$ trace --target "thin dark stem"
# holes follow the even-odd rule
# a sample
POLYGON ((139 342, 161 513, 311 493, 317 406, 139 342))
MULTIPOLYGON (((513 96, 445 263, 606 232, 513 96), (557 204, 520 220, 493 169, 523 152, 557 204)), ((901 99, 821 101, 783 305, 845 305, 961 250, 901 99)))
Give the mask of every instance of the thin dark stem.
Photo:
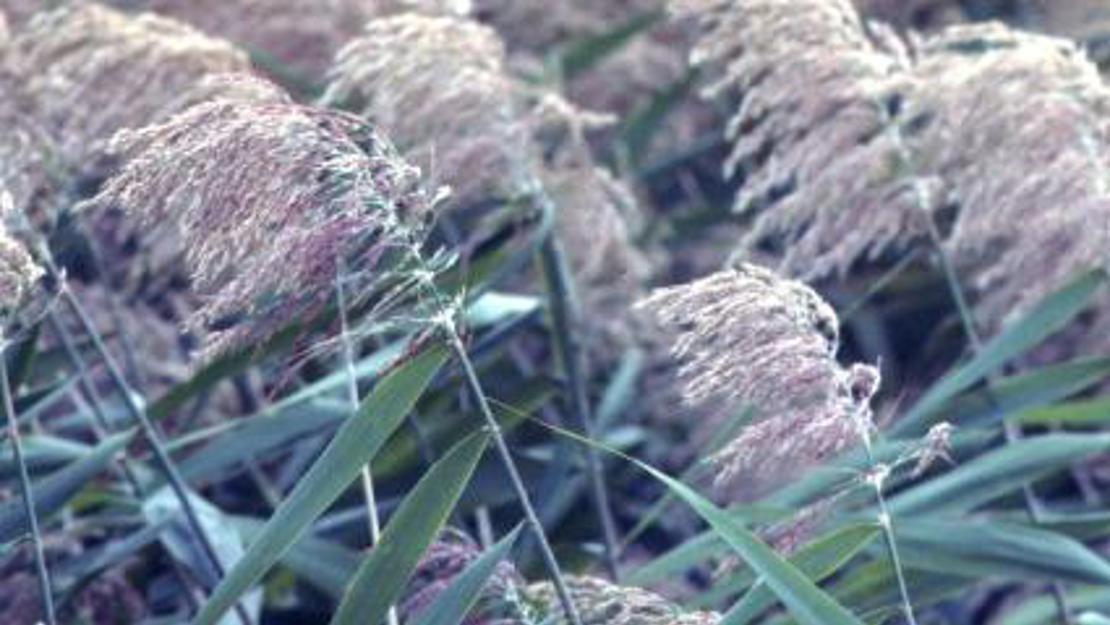
MULTIPOLYGON (((945 276, 950 291, 959 313, 962 326, 974 354, 982 350, 983 341, 976 325, 954 267, 944 248, 940 235, 931 216, 926 215, 926 220, 930 238, 945 276)), ((1035 524, 1043 521, 1043 510, 1031 484, 1027 482, 1022 485, 1022 495, 1023 503, 1028 519, 1035 524)), ((1058 582, 1053 582, 1050 587, 1057 609, 1060 622, 1064 625, 1074 625, 1071 609, 1063 585, 1058 582)), ((1007 420, 1003 420, 1003 428, 1006 444, 1012 444, 1021 439, 1022 434, 1020 426, 1007 420)), ((997 404, 990 384, 986 388, 987 396, 992 403, 997 404)), ((992 377, 988 377, 988 383, 994 383, 992 377)))
MULTIPOLYGON (((559 242, 553 235, 549 235, 542 245, 540 254, 543 270, 549 289, 553 328, 553 338, 559 359, 571 390, 572 411, 579 433, 593 440, 596 435, 582 366, 584 358, 579 347, 579 325, 573 283, 569 276, 566 261, 559 242)), ((595 448, 586 445, 584 451, 591 494, 603 535, 606 568, 611 578, 617 582, 620 578, 618 555, 620 542, 605 483, 601 458, 595 448)))
POLYGON ((0 393, 6 418, 15 461, 18 468, 20 487, 24 509, 32 539, 35 563, 40 591, 41 606, 46 625, 55 625, 56 621, 50 578, 45 556, 43 541, 36 514, 32 486, 24 457, 18 422, 16 417, 8 375, 6 357, 6 346, 0 337, 0 393))
MULTIPOLYGON (((48 321, 62 344, 68 360, 76 372, 81 392, 93 415, 94 421, 104 434, 114 431, 107 418, 92 380, 87 364, 77 348, 74 338, 57 314, 56 310, 52 309, 48 313, 48 321)), ((124 453, 120 455, 119 468, 132 495, 137 499, 143 499, 144 491, 124 453)), ((186 589, 185 596, 189 608, 195 611, 200 605, 191 590, 191 579, 186 575, 177 561, 171 558, 172 570, 179 583, 186 589)), ((102 437, 102 433, 96 432, 98 442, 102 437)))
MULTIPOLYGON (((102 337, 85 310, 69 288, 63 282, 60 286, 62 296, 80 323, 83 331, 89 336, 96 351, 104 362, 110 379, 122 396, 129 414, 150 446, 157 462, 180 505, 189 526, 209 563, 220 578, 225 577, 226 571, 216 552, 212 541, 202 524, 189 497, 188 487, 169 454, 160 434, 126 380, 118 364, 105 345, 102 337)), ((245 625, 251 625, 250 617, 241 603, 236 603, 236 611, 239 618, 245 625)))
POLYGON ((545 565, 551 573, 557 595, 571 625, 582 625, 582 621, 574 604, 558 564, 512 456, 499 425, 493 414, 477 374, 453 323, 449 323, 447 329, 448 339, 462 366, 468 386, 486 422, 486 426, 494 440, 495 446, 525 515, 526 520, 536 539, 545 565))
POLYGON ((878 519, 891 560, 892 567, 894 571, 902 603, 903 612, 909 625, 917 625, 915 614, 908 587, 894 531, 894 521, 887 505, 883 491, 886 469, 878 463, 873 453, 871 437, 867 430, 862 430, 862 436, 867 460, 872 473, 869 480, 874 489, 879 515, 878 519))
MULTIPOLYGON (((48 321, 52 329, 62 344, 66 356, 77 375, 77 382, 80 390, 93 415, 94 422, 105 434, 114 431, 107 417, 93 384, 87 364, 77 348, 73 337, 59 317, 56 310, 51 308, 48 313, 48 321)), ((141 498, 143 492, 139 482, 126 457, 121 457, 119 462, 121 472, 135 496, 141 498)))
POLYGON ((436 284, 434 275, 428 268, 421 251, 419 242, 414 239, 408 241, 410 258, 417 264, 419 286, 433 302, 436 316, 432 323, 442 329, 463 369, 468 388, 473 396, 486 423, 486 427, 494 441, 500 459, 506 471, 530 529, 538 544, 545 566, 551 578, 561 605, 570 625, 582 625, 582 620, 574 604, 561 569, 548 540, 545 531, 514 461, 499 424, 493 413, 482 385, 460 335, 452 305, 446 300, 436 284))

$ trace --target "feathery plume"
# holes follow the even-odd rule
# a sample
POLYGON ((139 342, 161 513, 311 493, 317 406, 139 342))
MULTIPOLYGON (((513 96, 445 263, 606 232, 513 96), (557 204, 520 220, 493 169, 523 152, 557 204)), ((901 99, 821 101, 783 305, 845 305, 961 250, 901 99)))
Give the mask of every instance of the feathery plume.
MULTIPOLYGON (((441 538, 431 545, 421 560, 398 606, 399 613, 404 623, 414 622, 465 569, 481 556, 481 549, 472 539, 460 532, 447 530, 441 538)), ((523 579, 510 562, 501 561, 483 588, 478 603, 463 622, 464 625, 491 625, 497 621, 496 613, 499 605, 523 583, 523 579)))
POLYGON ((17 309, 31 291, 38 280, 43 275, 42 269, 34 262, 24 245, 12 237, 3 224, 9 217, 14 209, 12 195, 6 190, 0 187, 0 313, 9 314, 17 309))
POLYGON ((598 346, 601 350, 620 351, 642 339, 635 317, 628 314, 629 305, 639 297, 651 271, 649 260, 634 244, 629 223, 637 208, 637 201, 627 186, 603 168, 590 164, 551 168, 544 172, 542 178, 545 188, 557 207, 555 227, 569 262, 569 269, 576 286, 584 328, 595 337, 584 343, 598 346), (615 346, 622 349, 609 350, 615 346))
POLYGON ((324 75, 336 52, 344 43, 356 36, 367 21, 377 17, 409 11, 431 14, 466 14, 469 10, 469 0, 328 0, 324 2, 296 0, 150 0, 145 3, 146 8, 187 22, 207 33, 230 40, 252 51, 266 55, 303 78, 318 80, 324 75))
POLYGON ((148 14, 130 16, 94 3, 77 3, 37 15, 13 40, 22 91, 28 96, 28 111, 54 140, 65 162, 82 170, 117 130, 145 126, 171 113, 174 100, 207 74, 250 70, 246 55, 226 42, 209 38, 179 22, 148 14))
MULTIPOLYGON (((619 586, 597 577, 580 576, 567 578, 569 590, 576 605, 580 608, 583 625, 715 625, 720 622, 720 616, 712 612, 689 612, 653 593, 636 587, 619 586)), ((550 583, 539 583, 528 586, 524 591, 525 597, 546 608, 543 613, 555 613, 555 593, 550 583)), ((564 623, 564 620, 555 620, 556 624, 564 623)))
POLYGON ((832 309, 808 286, 781 278, 760 266, 742 265, 684 285, 658 290, 639 304, 673 337, 672 354, 679 364, 676 376, 685 403, 696 408, 712 408, 708 419, 719 424, 737 405, 751 406, 756 412, 755 421, 713 457, 718 470, 714 486, 729 500, 743 499, 797 476, 801 471, 832 458, 861 440, 861 427, 870 427, 869 401, 878 387, 878 371, 862 364, 845 369, 834 360, 838 345, 838 321, 832 309))
POLYGON ((736 143, 730 164, 743 170, 747 178, 737 203, 740 210, 758 210, 753 230, 740 251, 750 254, 769 241, 782 240, 784 271, 810 278, 848 270, 853 261, 919 240, 941 207, 952 207, 955 215, 945 246, 981 297, 976 311, 989 328, 997 328, 1009 314, 1018 314, 1083 269, 1105 264, 1110 217, 1107 116, 1110 91, 1084 54, 1069 41, 1015 31, 998 24, 952 27, 909 46, 881 24, 865 25, 848 0, 806 0, 801 4, 779 0, 680 0, 676 5, 699 14, 705 35, 693 59, 718 68, 723 77, 708 91, 744 90, 743 103, 728 129, 736 143), (1045 276, 1031 285, 1029 275, 1045 276))
POLYGON ((1079 274, 1096 266, 1110 266, 1110 125, 1110 90, 1079 48, 1066 40, 1018 32, 997 24, 952 27, 923 42, 916 72, 938 97, 907 100, 907 113, 931 119, 916 148, 934 162, 929 165, 945 180, 959 213, 944 245, 961 268, 970 272, 970 284, 977 294, 976 314, 991 332, 1079 274))
POLYGON ((783 237, 783 269, 792 274, 815 278, 836 271, 845 272, 854 260, 906 245, 924 232, 922 212, 932 210, 942 199, 935 179, 905 175, 909 166, 904 143, 892 117, 898 106, 908 56, 893 36, 878 40, 868 32, 848 0, 756 0, 751 2, 680 0, 675 6, 699 17, 705 34, 691 56, 695 64, 721 68, 721 75, 705 92, 707 96, 743 91, 743 103, 727 126, 727 137, 735 142, 725 170, 729 175, 742 171, 745 183, 737 198, 736 211, 756 213, 754 227, 741 246, 744 251, 755 250, 768 239, 783 237))
POLYGON ((448 17, 403 15, 370 21, 361 36, 339 51, 325 100, 334 101, 361 100, 363 113, 373 122, 386 129, 408 158, 451 187, 457 202, 465 203, 519 192, 512 177, 529 153, 527 128, 517 109, 517 88, 504 69, 504 47, 494 31, 473 21, 448 17))
POLYGON ((433 203, 418 187, 419 172, 405 163, 382 135, 351 115, 287 103, 256 103, 219 100, 195 106, 162 124, 118 134, 112 141, 112 152, 125 161, 119 173, 108 181, 92 204, 118 205, 145 224, 173 223, 180 231, 194 287, 205 299, 187 325, 208 330, 203 356, 207 358, 238 346, 257 344, 291 321, 312 312, 327 301, 340 259, 354 272, 371 269, 385 250, 421 226, 433 203))

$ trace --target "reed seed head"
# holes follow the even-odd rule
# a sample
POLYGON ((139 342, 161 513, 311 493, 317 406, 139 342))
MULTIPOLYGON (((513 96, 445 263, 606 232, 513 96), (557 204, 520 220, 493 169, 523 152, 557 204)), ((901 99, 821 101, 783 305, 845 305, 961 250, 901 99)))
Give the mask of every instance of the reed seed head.
POLYGON ((370 271, 387 248, 405 243, 423 225, 432 203, 418 186, 419 172, 403 161, 382 134, 351 115, 288 103, 258 103, 219 100, 195 106, 163 123, 138 130, 118 133, 110 148, 124 163, 119 173, 107 182, 93 205, 118 205, 145 225, 173 223, 180 232, 194 287, 205 300, 187 325, 207 331, 204 354, 207 358, 233 347, 256 344, 327 301, 341 260, 354 274, 370 271))
POLYGON ((294 73, 298 79, 320 82, 338 49, 355 36, 368 20, 396 13, 413 11, 430 14, 464 14, 469 11, 469 0, 326 0, 320 1, 288 0, 150 0, 144 5, 149 9, 187 22, 207 33, 230 40, 262 56, 261 65, 279 64, 281 71, 294 73))
MULTIPOLYGON (((418 565, 398 606, 398 611, 404 622, 414 622, 465 569, 482 555, 481 548, 470 538, 461 532, 450 531, 430 546, 418 565)), ((495 568, 493 573, 484 586, 477 604, 463 621, 463 625, 493 625, 496 621, 493 616, 502 601, 518 586, 523 584, 523 579, 511 563, 502 560, 495 568)))
MULTIPOLYGON (((636 587, 619 586, 600 578, 583 576, 570 576, 566 581, 573 602, 579 610, 583 625, 715 625, 720 622, 720 615, 710 612, 689 612, 653 593, 636 587)), ((545 613, 556 617, 553 623, 562 624, 566 622, 559 611, 554 588, 550 582, 529 585, 524 592, 525 596, 546 608, 545 613)))
POLYGON ((246 55, 224 41, 212 39, 179 22, 149 14, 130 16, 94 3, 74 3, 36 16, 16 37, 13 44, 20 69, 20 87, 29 97, 29 112, 52 137, 66 163, 83 169, 117 130, 145 126, 173 112, 172 105, 178 96, 207 74, 250 70, 246 55))
POLYGON ((741 265, 680 286, 657 290, 640 304, 673 339, 671 353, 678 363, 677 380, 686 405, 709 410, 708 419, 717 427, 741 405, 755 409, 755 420, 712 458, 718 470, 714 485, 730 500, 744 499, 796 476, 800 472, 835 456, 860 440, 870 422, 869 401, 878 387, 878 371, 862 364, 846 370, 836 362, 839 322, 833 310, 810 288, 753 265, 741 265))
POLYGON ((23 244, 14 238, 3 224, 8 220, 15 209, 11 193, 0 187, 0 313, 7 315, 17 310, 28 296, 43 273, 42 269, 34 261, 23 244))
POLYGON ((753 229, 740 246, 744 257, 772 244, 781 250, 783 271, 810 278, 847 271, 853 262, 926 240, 929 218, 939 223, 943 244, 977 294, 976 313, 992 332, 1086 268, 1107 265, 1110 236, 1110 123, 1110 90, 1083 51, 1070 41, 1017 31, 996 23, 950 27, 927 37, 903 39, 880 23, 865 23, 848 0, 680 0, 674 5, 699 16, 704 34, 693 61, 716 70, 720 77, 708 92, 742 92, 742 102, 727 131, 735 143, 730 164, 746 174, 737 208, 756 212, 753 229))
POLYGON ((513 174, 528 156, 528 129, 517 110, 517 88, 505 70, 503 45, 494 30, 466 19, 408 14, 369 21, 363 33, 340 51, 330 73, 327 101, 356 101, 367 118, 389 131, 403 153, 437 181, 451 186, 456 203, 466 203, 515 193, 513 174))
POLYGON ((782 240, 783 269, 794 276, 815 277, 846 271, 855 260, 876 256, 887 249, 903 247, 923 234, 922 211, 932 211, 944 197, 936 193, 937 182, 927 176, 911 176, 904 141, 895 127, 891 109, 898 103, 907 54, 893 35, 866 29, 849 0, 756 0, 752 2, 691 0, 675 2, 677 9, 700 16, 704 35, 692 54, 693 62, 719 72, 705 95, 742 94, 742 103, 725 131, 734 146, 725 166, 728 174, 742 173, 745 183, 737 197, 735 210, 756 215, 754 226, 741 245, 746 254, 770 240, 782 240))

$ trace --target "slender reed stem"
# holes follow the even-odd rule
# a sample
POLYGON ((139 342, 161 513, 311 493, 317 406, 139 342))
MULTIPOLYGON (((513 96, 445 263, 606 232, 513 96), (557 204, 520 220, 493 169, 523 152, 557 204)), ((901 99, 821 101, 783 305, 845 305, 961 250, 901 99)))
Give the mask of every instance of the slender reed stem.
MULTIPOLYGON (((121 394, 129 414, 142 433, 153 452, 157 463, 165 476, 203 553, 218 576, 222 578, 226 571, 215 550, 213 542, 201 522, 189 497, 188 487, 169 454, 155 425, 150 420, 144 407, 126 380, 118 364, 108 350, 101 335, 80 302, 64 282, 64 278, 57 270, 51 261, 47 266, 53 276, 59 279, 59 286, 62 297, 78 320, 83 330, 90 338, 95 350, 105 364, 111 381, 121 394)), ((235 608, 238 618, 246 625, 250 625, 251 619, 241 603, 237 603, 235 608)))
MULTIPOLYGON (((52 308, 48 312, 48 322, 61 343, 67 359, 76 372, 78 385, 82 394, 92 413, 95 424, 105 433, 114 431, 108 419, 93 384, 87 364, 77 348, 74 338, 59 317, 56 310, 52 308)), ((121 472, 134 495, 141 498, 143 492, 138 479, 125 456, 121 456, 119 460, 121 472)))
POLYGON ((868 482, 873 486, 879 511, 878 519, 891 560, 898 586, 904 614, 909 625, 916 625, 915 613, 910 596, 894 531, 894 523, 883 493, 884 483, 889 471, 888 467, 877 462, 874 456, 870 434, 864 426, 861 431, 870 471, 868 482))
POLYGON ((434 304, 435 316, 434 323, 442 329, 463 369, 467 385, 479 408, 519 503, 525 515, 525 519, 538 544, 545 567, 550 575, 562 608, 570 625, 582 625, 582 620, 574 604, 560 567, 517 467, 471 360, 463 343, 455 318, 455 312, 434 282, 434 273, 428 269, 418 242, 409 240, 409 255, 418 267, 418 283, 434 304))
MULTIPOLYGON (((352 413, 357 412, 360 404, 353 341, 350 335, 350 331, 345 293, 343 284, 341 264, 339 264, 335 282, 336 299, 340 323, 340 338, 346 375, 346 389, 352 413)), ((381 526, 377 506, 371 466, 367 464, 361 469, 361 481, 367 517, 370 546, 377 546, 381 537, 381 526)), ((398 617, 395 607, 391 606, 387 615, 387 625, 398 625, 398 617)))
MULTIPOLYGON (((76 372, 83 397, 93 415, 94 421, 101 432, 94 432, 98 443, 105 434, 114 430, 108 420, 93 383, 87 364, 77 348, 74 338, 59 317, 55 309, 51 308, 48 312, 48 321, 62 345, 67 358, 76 372)), ((118 460, 120 471, 124 478, 130 492, 137 500, 144 496, 144 491, 125 454, 122 452, 118 460)), ((186 575, 177 561, 171 558, 172 571, 185 591, 186 602, 191 610, 198 610, 200 605, 194 593, 188 590, 192 587, 190 578, 186 575)))
MULTIPOLYGON (((960 316, 962 326, 973 353, 981 352, 983 341, 976 325, 952 262, 944 249, 940 234, 931 216, 927 215, 925 220, 927 224, 929 236, 945 276, 947 284, 960 316)), ((1049 587, 1055 602, 1060 622, 1064 625, 1074 625, 1072 613, 1063 585, 1054 581, 1049 587)), ((1043 511, 1031 484, 1027 482, 1022 485, 1023 503, 1028 519, 1034 523, 1040 523, 1043 519, 1043 511)), ((1022 437, 1021 426, 1004 419, 1003 428, 1006 445, 1012 444, 1022 437)), ((996 403, 991 387, 986 388, 987 396, 992 403, 996 403)), ((994 381, 988 377, 988 382, 994 381)))
MULTIPOLYGON (((582 367, 583 359, 578 340, 579 322, 573 283, 569 276, 567 264, 560 244, 553 234, 549 234, 540 251, 541 263, 548 287, 553 327, 553 340, 572 395, 572 410, 579 433, 591 439, 595 438, 595 430, 582 367)), ((585 456, 591 495, 603 534, 605 562, 608 573, 615 582, 620 580, 618 556, 620 542, 605 483, 601 458, 594 447, 587 446, 582 450, 585 456)))
POLYGON ((498 453, 525 514, 526 521, 535 535, 543 560, 551 575, 561 604, 571 625, 582 625, 581 619, 574 605, 558 564, 512 456, 499 425, 493 414, 479 379, 453 322, 448 321, 444 323, 452 347, 462 366, 467 383, 486 422, 486 426, 492 436, 498 453))
POLYGON ((55 625, 56 621, 50 578, 45 556, 42 537, 37 519, 31 482, 24 457, 18 422, 16 417, 7 368, 6 356, 7 348, 6 339, 0 336, 0 393, 7 421, 9 435, 12 445, 15 462, 18 468, 21 495, 32 540, 36 570, 39 584, 42 613, 46 625, 55 625))

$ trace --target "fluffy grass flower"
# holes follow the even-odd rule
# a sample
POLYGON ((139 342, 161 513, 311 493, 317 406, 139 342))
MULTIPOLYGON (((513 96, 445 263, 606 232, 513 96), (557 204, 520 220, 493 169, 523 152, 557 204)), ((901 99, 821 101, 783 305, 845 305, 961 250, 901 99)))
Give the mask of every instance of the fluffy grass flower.
POLYGON ((3 225, 14 209, 12 195, 0 186, 0 313, 9 314, 17 309, 30 293, 44 272, 32 258, 23 244, 14 238, 3 225))
POLYGON ((754 421, 713 457, 718 470, 714 484, 728 500, 744 499, 787 480, 810 467, 825 462, 861 440, 861 427, 870 427, 869 400, 878 387, 877 370, 861 364, 845 370, 836 360, 839 321, 832 309, 810 288, 753 265, 742 265, 681 286, 660 289, 639 304, 673 337, 672 354, 678 363, 677 380, 686 405, 710 411, 708 419, 717 424, 740 405, 755 409, 754 421))
POLYGON ((390 14, 409 11, 437 14, 464 14, 469 11, 469 2, 465 0, 326 0, 322 2, 301 0, 150 0, 143 5, 149 9, 187 22, 207 33, 230 40, 281 65, 287 71, 291 71, 303 79, 321 81, 337 50, 354 37, 368 20, 390 14))
POLYGON ((208 330, 203 354, 211 356, 233 347, 256 344, 294 320, 301 319, 328 300, 339 262, 345 262, 352 272, 371 271, 387 248, 422 225, 433 204, 417 185, 419 172, 405 163, 382 135, 353 116, 289 103, 257 103, 220 100, 196 106, 162 124, 116 135, 111 150, 124 161, 121 171, 107 183, 93 204, 119 206, 145 224, 172 223, 179 229, 194 287, 204 299, 188 324, 191 328, 208 330))
POLYGON ((783 268, 790 273, 812 276, 847 270, 854 260, 907 244, 923 232, 921 209, 932 210, 943 198, 933 191, 936 181, 907 174, 903 141, 893 127, 892 108, 897 106, 902 75, 910 60, 892 37, 879 41, 868 32, 849 0, 757 0, 750 2, 692 0, 675 3, 680 10, 699 16, 704 34, 691 57, 696 64, 720 69, 717 80, 706 89, 707 97, 742 91, 743 103, 728 125, 726 135, 734 144, 725 172, 743 174, 744 184, 736 200, 736 211, 756 214, 755 225, 742 244, 744 251, 756 249, 769 238, 782 237, 783 268))
MULTIPOLYGON (((431 545, 419 563, 398 607, 403 622, 414 622, 464 570, 482 555, 481 548, 466 535, 456 531, 447 531, 441 538, 431 545)), ((494 614, 499 611, 498 607, 518 586, 523 584, 523 579, 510 562, 502 561, 496 567, 483 588, 477 604, 468 617, 462 621, 464 625, 490 625, 499 622, 494 614)))
MULTIPOLYGON (((720 620, 720 616, 712 612, 695 612, 687 611, 654 593, 635 587, 620 586, 596 577, 581 576, 568 578, 568 585, 575 604, 580 608, 583 625, 716 625, 720 620)), ((549 583, 528 585, 523 594, 541 606, 541 613, 554 613, 554 591, 549 583)))
POLYGON ((976 311, 987 327, 996 328, 1084 269, 1106 264, 1110 213, 1107 168, 1110 143, 1106 121, 1110 91, 1083 52, 1070 41, 1016 31, 998 24, 954 26, 922 39, 903 40, 881 24, 865 24, 849 0, 782 0, 685 0, 674 4, 700 17, 704 36, 693 60, 716 69, 720 77, 709 93, 742 92, 742 103, 728 130, 735 143, 731 164, 746 175, 737 208, 756 213, 753 230, 740 247, 745 256, 773 243, 781 249, 785 272, 811 278, 848 270, 854 262, 925 239, 929 218, 941 223, 945 247, 980 296, 976 311))
POLYGON ((451 186, 457 204, 515 194, 513 171, 518 171, 529 153, 528 130, 519 111, 517 87, 504 69, 504 47, 494 30, 465 19, 408 14, 369 21, 363 33, 340 51, 331 72, 327 101, 355 101, 366 118, 388 130, 400 149, 438 182, 451 186))
POLYGON ((177 97, 208 74, 250 70, 246 55, 225 41, 213 39, 184 24, 150 14, 129 16, 95 3, 75 3, 37 16, 17 35, 13 43, 20 74, 20 88, 28 98, 28 111, 53 138, 65 162, 84 170, 117 130, 144 126, 170 114, 177 97))

